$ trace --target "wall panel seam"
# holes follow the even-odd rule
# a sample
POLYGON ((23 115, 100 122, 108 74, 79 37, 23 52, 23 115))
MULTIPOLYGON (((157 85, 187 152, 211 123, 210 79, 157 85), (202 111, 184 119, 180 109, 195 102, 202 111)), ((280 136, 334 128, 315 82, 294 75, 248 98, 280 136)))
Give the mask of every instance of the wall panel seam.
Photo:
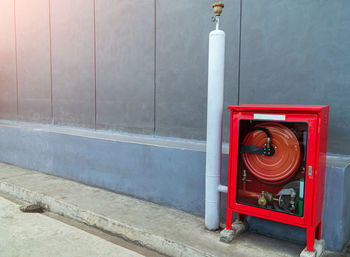
POLYGON ((241 103, 240 102, 240 96, 241 78, 241 50, 242 32, 242 0, 240 0, 240 12, 239 29, 239 47, 238 52, 238 75, 237 96, 237 104, 241 103))
POLYGON ((50 65, 50 78, 51 96, 50 94, 51 100, 51 123, 54 124, 53 106, 53 88, 52 63, 52 31, 51 14, 51 0, 48 1, 49 27, 49 47, 50 65))
POLYGON ((14 0, 14 30, 15 48, 15 57, 16 75, 16 117, 17 115, 16 119, 18 119, 19 113, 19 100, 18 83, 18 58, 17 41, 17 29, 16 12, 16 0, 14 0))
POLYGON ((157 67, 157 0, 154 0, 154 111, 153 130, 153 134, 156 135, 156 114, 157 104, 156 100, 157 94, 157 81, 156 83, 157 67))
POLYGON ((94 40, 94 98, 95 110, 94 116, 95 114, 94 121, 94 127, 96 131, 97 125, 97 81, 96 60, 96 0, 93 0, 93 12, 94 18, 93 16, 94 22, 94 36, 93 34, 94 40))

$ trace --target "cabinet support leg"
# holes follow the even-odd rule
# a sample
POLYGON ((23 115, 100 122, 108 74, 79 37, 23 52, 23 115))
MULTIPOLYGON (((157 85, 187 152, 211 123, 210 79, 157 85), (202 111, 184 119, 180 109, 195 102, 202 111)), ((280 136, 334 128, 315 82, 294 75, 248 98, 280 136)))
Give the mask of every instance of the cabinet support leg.
POLYGON ((314 245, 316 233, 316 231, 314 227, 310 227, 312 228, 307 228, 307 251, 311 251, 310 252, 314 251, 314 245))
POLYGON ((227 230, 231 230, 232 226, 232 221, 233 213, 232 211, 228 209, 227 211, 226 224, 226 228, 227 230))

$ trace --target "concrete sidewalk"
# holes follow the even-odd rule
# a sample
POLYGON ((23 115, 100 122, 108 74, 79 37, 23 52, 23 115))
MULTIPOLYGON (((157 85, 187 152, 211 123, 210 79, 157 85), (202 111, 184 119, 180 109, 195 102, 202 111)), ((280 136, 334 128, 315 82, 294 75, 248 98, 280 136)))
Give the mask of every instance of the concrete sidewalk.
POLYGON ((269 238, 249 232, 242 235, 231 244, 226 244, 219 241, 219 232, 212 232, 204 229, 204 219, 176 210, 97 188, 92 187, 61 178, 6 164, 0 163, 0 192, 5 193, 31 203, 41 203, 50 211, 107 231, 169 256, 224 256, 257 257, 298 256, 305 246, 269 238))
POLYGON ((101 238, 69 225, 63 223, 59 221, 38 213, 24 213, 19 210, 20 205, 7 200, 0 197, 0 257, 7 257, 73 257, 140 257, 144 256, 137 253, 102 239, 101 238))

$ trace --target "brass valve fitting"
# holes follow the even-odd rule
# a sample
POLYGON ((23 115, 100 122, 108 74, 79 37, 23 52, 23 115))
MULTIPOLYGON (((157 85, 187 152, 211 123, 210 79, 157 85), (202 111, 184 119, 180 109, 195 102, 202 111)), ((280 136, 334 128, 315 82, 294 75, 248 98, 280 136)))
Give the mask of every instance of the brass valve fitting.
POLYGON ((217 17, 221 15, 222 11, 223 7, 224 9, 224 4, 220 2, 217 2, 212 5, 214 13, 217 17))
POLYGON ((270 193, 265 191, 262 191, 259 196, 258 201, 259 206, 264 207, 268 206, 266 205, 271 205, 275 199, 273 195, 273 194, 270 193))

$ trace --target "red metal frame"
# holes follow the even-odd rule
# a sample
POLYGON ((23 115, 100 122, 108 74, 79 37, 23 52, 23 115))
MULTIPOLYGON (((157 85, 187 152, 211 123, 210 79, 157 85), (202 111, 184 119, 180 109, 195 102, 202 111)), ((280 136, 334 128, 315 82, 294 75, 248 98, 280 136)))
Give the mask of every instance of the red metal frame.
POLYGON ((254 216, 279 222, 301 227, 306 228, 307 232, 307 251, 314 251, 314 241, 315 237, 321 239, 322 212, 323 202, 327 143, 329 106, 309 105, 238 105, 236 106, 230 106, 231 114, 230 144, 229 161, 228 189, 227 220, 226 228, 231 230, 233 212, 238 212, 238 219, 243 220, 246 215, 254 216), (239 140, 239 121, 242 119, 254 120, 254 114, 265 114, 284 115, 286 122, 306 122, 308 125, 308 135, 306 167, 312 166, 312 174, 310 177, 306 172, 305 181, 304 216, 299 216, 283 213, 239 203, 236 201, 239 140))

